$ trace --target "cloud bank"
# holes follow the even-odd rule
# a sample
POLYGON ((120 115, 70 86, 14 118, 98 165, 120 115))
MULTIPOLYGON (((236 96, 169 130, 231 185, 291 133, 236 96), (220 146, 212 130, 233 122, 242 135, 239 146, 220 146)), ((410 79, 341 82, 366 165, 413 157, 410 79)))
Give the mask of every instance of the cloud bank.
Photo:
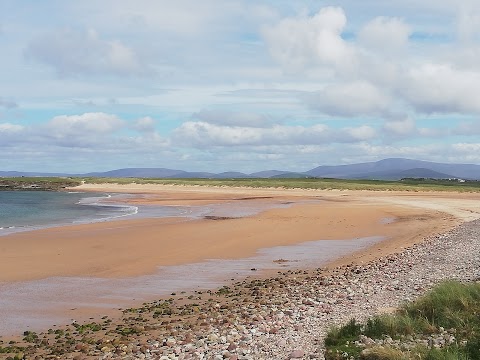
POLYGON ((272 167, 295 171, 320 165, 375 160, 390 156, 457 162, 479 162, 478 145, 480 105, 475 96, 480 92, 480 6, 474 1, 400 1, 380 2, 333 1, 331 7, 301 0, 297 2, 259 1, 182 0, 167 4, 146 0, 134 4, 122 0, 59 2, 48 1, 32 5, 28 14, 12 1, 1 24, 2 66, 0 97, 0 145, 5 155, 0 165, 8 169, 35 170, 38 165, 52 169, 70 167, 72 172, 131 166, 157 166, 209 171, 240 170, 248 172, 272 167))

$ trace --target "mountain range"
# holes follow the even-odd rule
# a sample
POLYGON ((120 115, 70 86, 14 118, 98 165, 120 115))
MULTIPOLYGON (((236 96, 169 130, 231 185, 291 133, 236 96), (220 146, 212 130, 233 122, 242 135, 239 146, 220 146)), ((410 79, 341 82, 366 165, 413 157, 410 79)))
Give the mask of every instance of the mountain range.
POLYGON ((327 166, 320 166, 304 172, 294 172, 275 170, 262 171, 249 174, 234 171, 218 173, 202 172, 193 172, 163 168, 129 168, 119 169, 103 172, 95 172, 82 174, 52 173, 5 171, 0 171, 0 177, 31 176, 61 176, 84 177, 113 177, 160 178, 214 178, 218 179, 237 178, 296 178, 307 177, 357 179, 398 180, 404 178, 427 178, 442 179, 453 178, 471 180, 480 180, 480 165, 470 164, 458 164, 440 163, 400 158, 390 158, 384 160, 345 165, 327 166))

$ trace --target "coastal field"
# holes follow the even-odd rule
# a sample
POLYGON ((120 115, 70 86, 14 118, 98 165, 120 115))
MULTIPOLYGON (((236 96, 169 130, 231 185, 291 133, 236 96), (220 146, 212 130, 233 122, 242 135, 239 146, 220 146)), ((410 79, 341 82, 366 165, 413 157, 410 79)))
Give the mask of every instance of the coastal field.
MULTIPOLYGON (((247 187, 240 182, 235 187, 216 184, 200 184, 195 181, 181 184, 135 183, 124 184, 117 179, 111 183, 93 183, 92 180, 72 189, 76 191, 128 194, 122 201, 136 206, 183 206, 194 210, 208 208, 211 211, 194 217, 136 219, 73 225, 1 236, 0 287, 25 290, 36 288, 49 281, 61 284, 66 279, 74 284, 77 279, 102 279, 102 294, 91 293, 89 302, 96 297, 102 304, 98 309, 79 295, 78 302, 73 295, 62 305, 55 303, 56 309, 37 309, 45 315, 51 314, 57 328, 74 320, 79 324, 91 317, 108 316, 109 322, 95 331, 89 328, 64 351, 84 356, 78 358, 98 358, 96 350, 105 353, 112 349, 108 346, 77 346, 86 332, 92 339, 112 330, 111 335, 131 339, 137 331, 122 334, 118 328, 118 321, 125 321, 114 309, 118 303, 107 290, 129 279, 123 284, 135 284, 136 279, 144 282, 145 276, 158 276, 158 268, 186 266, 215 259, 229 262, 254 257, 260 250, 284 247, 283 255, 247 269, 248 275, 241 275, 234 280, 243 302, 265 293, 257 289, 253 297, 240 283, 246 276, 261 282, 281 297, 282 278, 291 290, 291 275, 299 271, 298 276, 306 279, 303 285, 308 286, 309 271, 322 267, 322 271, 335 271, 340 266, 350 269, 354 266, 364 267, 416 246, 425 240, 446 233, 466 222, 480 218, 480 194, 468 191, 397 191, 390 188, 387 192, 349 189, 323 190, 317 188, 302 188, 298 183, 291 186, 247 187), (289 257, 289 250, 307 243, 343 244, 344 241, 351 241, 347 252, 326 251, 329 256, 316 263, 302 263, 289 257), (362 239, 376 238, 366 247, 362 239), (90 305, 82 307, 82 301, 90 305)), ((135 296, 122 299, 122 307, 135 308, 143 303, 168 296, 168 294, 138 287, 135 296)), ((234 306, 235 296, 225 298, 231 290, 201 298, 206 310, 213 304, 209 299, 218 299, 221 308, 223 300, 234 306)), ((184 304, 188 295, 173 297, 168 309, 193 306, 199 293, 189 292, 192 304, 184 304)), ((156 339, 162 343, 168 338, 163 328, 173 329, 178 327, 167 325, 171 320, 182 322, 181 310, 173 319, 167 312, 164 315, 170 318, 157 323, 165 339, 156 339)), ((25 329, 14 323, 14 317, 10 316, 9 327, 5 327, 2 334, 6 340, 25 329)), ((52 326, 43 320, 33 324, 28 330, 37 333, 52 326)), ((1 311, 5 317, 21 304, 3 302, 1 311)), ((56 293, 43 294, 31 303, 54 300, 56 293)), ((139 330, 137 334, 146 342, 153 330, 139 330)), ((13 300, 21 291, 12 290, 13 300)), ((316 305, 319 297, 312 293, 316 305)), ((221 271, 215 275, 221 280, 221 271)), ((48 331, 41 336, 49 338, 48 331)), ((339 299, 345 300, 345 295, 341 295, 339 299)), ((36 315, 32 310, 32 320, 36 315)))

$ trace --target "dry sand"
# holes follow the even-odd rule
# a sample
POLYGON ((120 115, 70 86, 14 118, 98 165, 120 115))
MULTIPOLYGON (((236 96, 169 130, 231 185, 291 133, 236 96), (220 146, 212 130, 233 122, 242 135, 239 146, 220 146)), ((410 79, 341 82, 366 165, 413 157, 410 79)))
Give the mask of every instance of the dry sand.
POLYGON ((0 282, 35 280, 57 276, 126 277, 154 273, 158 266, 186 264, 212 258, 233 259, 251 256, 259 249, 282 245, 296 244, 314 240, 334 240, 351 239, 382 235, 386 240, 372 248, 335 261, 335 265, 352 261, 366 261, 398 250, 421 240, 428 235, 443 232, 462 221, 478 218, 480 213, 480 196, 475 194, 429 193, 404 193, 262 189, 196 187, 149 185, 106 185, 83 185, 75 190, 82 191, 124 192, 137 195, 128 201, 137 204, 180 205, 199 205, 225 203, 273 204, 292 202, 289 208, 273 208, 255 215, 242 218, 218 220, 206 219, 189 220, 173 218, 125 220, 61 227, 14 234, 0 238, 0 282), (396 218, 391 224, 384 219, 396 218), (314 202, 305 202, 311 200, 323 200, 314 202))

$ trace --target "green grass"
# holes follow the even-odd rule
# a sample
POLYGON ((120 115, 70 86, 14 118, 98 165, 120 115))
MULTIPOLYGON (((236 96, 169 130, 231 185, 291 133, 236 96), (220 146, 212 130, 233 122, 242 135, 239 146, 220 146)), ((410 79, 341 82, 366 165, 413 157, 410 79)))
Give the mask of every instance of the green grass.
POLYGON ((365 180, 354 180, 319 178, 268 179, 253 178, 255 179, 163 179, 141 178, 84 178, 85 183, 96 184, 105 183, 128 184, 151 184, 203 186, 232 187, 271 188, 300 189, 327 189, 350 190, 405 191, 445 191, 468 192, 476 192, 480 191, 480 182, 472 181, 461 183, 456 181, 440 180, 429 180, 409 179, 401 181, 365 180))
POLYGON ((88 323, 80 325, 76 323, 72 324, 75 327, 79 334, 81 334, 91 332, 96 332, 102 329, 102 325, 98 323, 92 322, 93 323, 88 323))
POLYGON ((174 179, 152 178, 101 178, 97 177, 81 178, 46 177, 11 177, 9 178, 0 178, 0 189, 10 189, 4 186, 8 186, 18 189, 30 185, 38 185, 41 189, 56 190, 66 187, 73 187, 79 185, 84 181, 89 184, 111 183, 116 184, 154 184, 200 186, 233 187, 268 188, 303 189, 312 189, 327 190, 331 189, 344 190, 396 191, 441 191, 464 192, 480 192, 480 181, 468 181, 461 183, 456 181, 424 179, 407 179, 399 181, 369 180, 357 180, 322 178, 284 178, 266 179, 262 178, 228 179, 174 179))
POLYGON ((396 314, 377 316, 370 319, 364 324, 359 324, 353 320, 341 328, 334 328, 330 330, 325 340, 327 352, 326 360, 338 360, 344 358, 349 358, 365 360, 401 360, 405 359, 432 360, 448 360, 452 359, 471 360, 480 359, 480 284, 463 284, 456 282, 445 282, 414 302, 406 305, 399 309, 396 314), (399 349, 386 345, 380 346, 376 345, 364 351, 362 347, 355 343, 361 334, 373 339, 383 339, 387 335, 402 342, 409 337, 426 339, 431 335, 435 336, 441 333, 447 329, 455 338, 452 342, 439 349, 418 345, 411 350, 399 349))
POLYGON ((362 332, 362 328, 361 324, 358 324, 355 319, 351 319, 347 324, 342 327, 334 327, 330 330, 325 339, 325 345, 328 350, 329 348, 330 359, 340 360, 345 358, 345 354, 349 354, 347 358, 351 357, 359 358, 362 348, 352 345, 362 332))
POLYGON ((59 190, 66 187, 72 187, 77 186, 81 184, 81 180, 76 178, 52 177, 0 177, 0 190, 59 190))
POLYGON ((58 177, 0 177, 0 181, 5 181, 6 182, 11 181, 15 181, 15 182, 28 184, 33 183, 42 183, 46 182, 51 183, 66 183, 64 182, 78 184, 82 181, 81 180, 76 178, 58 177))

